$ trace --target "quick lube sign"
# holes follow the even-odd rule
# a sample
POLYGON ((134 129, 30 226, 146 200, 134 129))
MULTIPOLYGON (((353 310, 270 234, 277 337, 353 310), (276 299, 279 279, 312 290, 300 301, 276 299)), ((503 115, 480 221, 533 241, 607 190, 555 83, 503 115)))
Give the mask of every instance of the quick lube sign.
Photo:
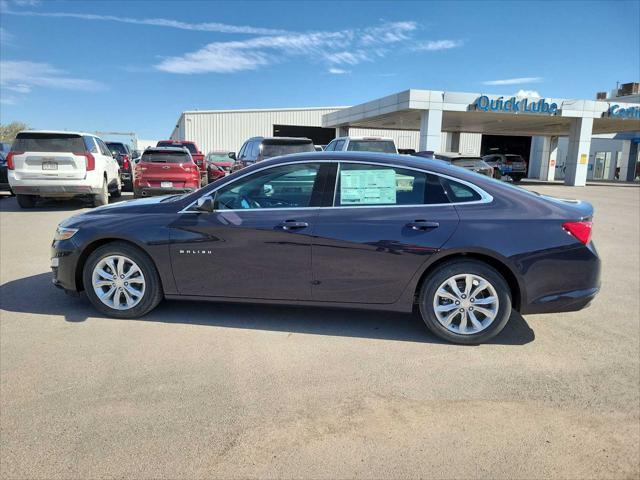
POLYGON ((612 105, 604 115, 611 118, 630 119, 640 119, 640 107, 622 107, 619 105, 612 105))
POLYGON ((558 110, 558 106, 555 102, 551 103, 547 102, 545 98, 533 99, 512 97, 506 100, 502 97, 495 99, 490 99, 488 96, 484 95, 478 98, 473 105, 474 109, 485 112, 517 113, 532 114, 541 114, 554 115, 558 110))

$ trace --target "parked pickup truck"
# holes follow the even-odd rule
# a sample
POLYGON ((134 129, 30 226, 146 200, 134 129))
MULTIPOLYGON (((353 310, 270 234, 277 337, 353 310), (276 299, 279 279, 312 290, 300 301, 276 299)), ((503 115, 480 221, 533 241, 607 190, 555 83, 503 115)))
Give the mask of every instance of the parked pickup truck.
POLYGON ((158 140, 157 147, 183 147, 188 150, 193 160, 198 167, 200 175, 200 186, 205 186, 208 182, 207 171, 206 164, 204 160, 204 154, 199 149, 195 143, 191 141, 169 140, 164 140, 159 142, 158 140))

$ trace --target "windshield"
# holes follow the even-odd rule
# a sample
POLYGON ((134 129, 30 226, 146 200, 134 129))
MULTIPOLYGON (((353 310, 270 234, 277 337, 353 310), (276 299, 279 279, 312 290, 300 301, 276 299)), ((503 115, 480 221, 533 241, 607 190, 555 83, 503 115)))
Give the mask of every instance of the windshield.
POLYGON ((190 161, 189 157, 186 153, 180 152, 147 152, 142 155, 141 162, 146 163, 182 163, 190 161))
POLYGON ((395 145, 393 141, 377 140, 350 140, 347 151, 366 151, 371 152, 392 153, 396 153, 395 145))
POLYGON ((231 159, 227 156, 229 155, 219 154, 209 154, 207 158, 208 163, 209 162, 231 162, 231 159))
POLYGON ((193 143, 171 142, 158 142, 157 146, 160 147, 178 147, 182 146, 187 148, 191 154, 197 154, 198 152, 194 144, 193 143))
POLYGON ((20 152, 83 152, 87 149, 81 136, 73 134, 55 133, 20 133, 13 143, 12 150, 20 152))
POLYGON ((315 151, 314 145, 311 143, 305 143, 301 144, 300 143, 296 144, 262 144, 262 154, 263 158, 268 158, 283 155, 305 152, 311 152, 315 151))
POLYGON ((111 152, 116 152, 120 154, 127 154, 126 148, 125 147, 122 143, 112 142, 105 142, 105 143, 111 152))

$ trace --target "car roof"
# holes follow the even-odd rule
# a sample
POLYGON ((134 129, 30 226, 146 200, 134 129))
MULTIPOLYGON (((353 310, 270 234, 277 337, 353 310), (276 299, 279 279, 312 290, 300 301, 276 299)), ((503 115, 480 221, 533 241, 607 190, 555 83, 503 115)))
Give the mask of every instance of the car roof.
POLYGON ((190 144, 195 144, 195 142, 186 140, 174 140, 168 139, 170 140, 158 140, 158 143, 169 143, 190 144))
POLYGON ((393 142, 394 140, 393 139, 389 137, 373 136, 344 136, 342 137, 337 137, 333 140, 353 140, 376 141, 389 141, 393 142))
POLYGON ((64 131, 56 130, 21 130, 17 135, 28 133, 56 134, 62 134, 73 135, 86 136, 99 137, 98 135, 91 133, 74 131, 70 131, 62 130, 64 131))
POLYGON ((311 142, 311 139, 304 137, 268 137, 258 136, 256 137, 250 137, 247 141, 259 140, 264 141, 280 141, 285 142, 289 141, 298 142, 311 142))
POLYGON ((246 169, 263 168, 267 166, 275 165, 295 161, 306 162, 315 160, 320 161, 353 161, 393 165, 401 168, 404 167, 426 170, 462 178, 466 175, 465 171, 440 160, 416 156, 373 152, 333 151, 309 152, 292 154, 275 157, 255 163, 246 169))
POLYGON ((449 158, 453 160, 460 159, 481 159, 481 157, 477 155, 469 154, 464 154, 457 152, 437 152, 433 154, 449 158))

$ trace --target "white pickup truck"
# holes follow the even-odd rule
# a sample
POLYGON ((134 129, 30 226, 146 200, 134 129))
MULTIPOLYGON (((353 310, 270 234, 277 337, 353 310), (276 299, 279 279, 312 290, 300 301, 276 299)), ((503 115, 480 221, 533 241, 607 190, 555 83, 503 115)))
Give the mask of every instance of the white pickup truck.
POLYGON ((30 208, 34 206, 37 199, 42 197, 53 198, 70 198, 78 196, 90 197, 94 206, 107 205, 109 193, 114 197, 121 196, 121 182, 118 163, 113 157, 111 152, 100 138, 88 133, 60 131, 21 131, 17 136, 7 157, 8 178, 11 188, 17 197, 18 204, 23 208, 30 208))

